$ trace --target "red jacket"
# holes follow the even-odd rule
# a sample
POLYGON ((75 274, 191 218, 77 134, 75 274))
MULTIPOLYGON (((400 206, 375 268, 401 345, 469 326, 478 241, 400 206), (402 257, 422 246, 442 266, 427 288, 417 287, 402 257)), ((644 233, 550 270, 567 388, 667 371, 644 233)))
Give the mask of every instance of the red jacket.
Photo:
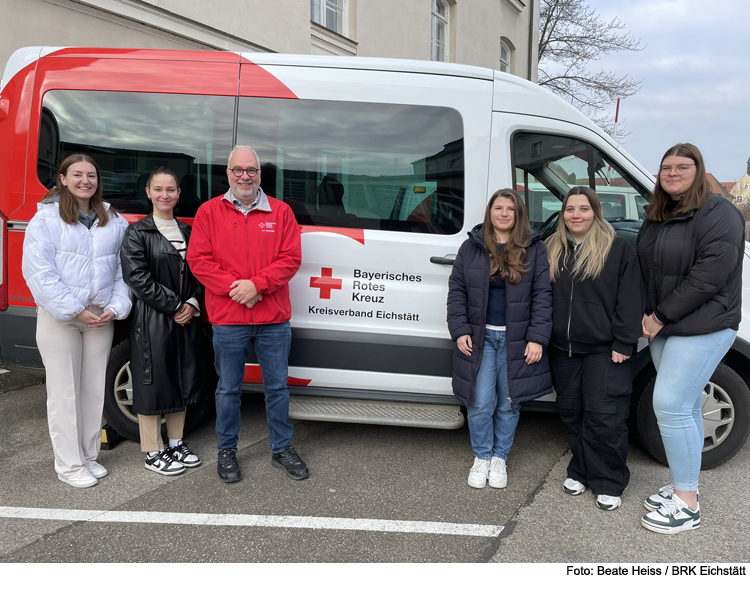
POLYGON ((286 322, 292 317, 288 283, 298 270, 301 263, 300 229, 289 206, 281 201, 271 198, 267 199, 272 211, 254 210, 243 216, 230 201, 217 196, 203 204, 198 210, 194 221, 187 254, 187 259, 193 274, 205 287, 206 306, 210 322, 215 325, 252 324, 269 324, 286 322), (228 294, 233 281, 250 279, 264 299, 250 308, 231 299, 228 294))

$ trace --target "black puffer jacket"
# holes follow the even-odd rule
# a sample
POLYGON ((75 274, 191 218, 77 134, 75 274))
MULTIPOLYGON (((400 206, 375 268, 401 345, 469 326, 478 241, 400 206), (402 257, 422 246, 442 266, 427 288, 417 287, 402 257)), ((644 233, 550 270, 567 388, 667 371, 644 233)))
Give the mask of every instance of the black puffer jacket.
POLYGON ((718 195, 712 193, 700 209, 673 216, 664 222, 646 221, 639 232, 637 250, 644 276, 649 295, 646 313, 656 312, 666 322, 659 334, 667 336, 688 336, 712 333, 728 328, 737 330, 741 319, 742 270, 744 250, 744 224, 741 214, 730 202, 718 195))
POLYGON ((597 278, 581 280, 574 277, 572 273, 577 255, 575 242, 570 239, 567 261, 560 262, 557 280, 553 282, 553 322, 552 345, 571 353, 589 353, 615 351, 623 355, 632 356, 642 331, 641 322, 643 311, 641 303, 641 274, 634 248, 624 238, 616 237, 611 247, 601 273, 597 278))
MULTIPOLYGON (((528 271, 517 285, 506 283, 506 343, 510 396, 513 404, 538 398, 553 391, 546 349, 540 361, 531 365, 526 364, 524 354, 528 342, 538 343, 547 348, 552 328, 552 303, 548 261, 540 233, 535 229, 527 252, 528 271)), ((453 392, 461 403, 468 406, 471 402, 476 378, 482 359, 489 292, 490 266, 489 256, 485 250, 482 226, 477 224, 459 250, 449 281, 448 307, 448 327, 453 341, 464 335, 471 335, 473 351, 471 356, 466 356, 455 345, 453 356, 453 392)))
MULTIPOLYGON (((121 249, 121 258, 124 280, 135 297, 130 323, 131 369, 133 381, 133 411, 145 415, 168 414, 184 410, 186 404, 197 403, 200 399, 204 374, 203 336, 200 317, 195 317, 184 327, 173 320, 180 304, 191 298, 202 299, 203 288, 186 266, 180 290, 180 272, 183 260, 175 248, 159 231, 150 215, 128 227, 121 249)), ((178 224, 187 245, 190 235, 191 227, 178 220, 178 224)))

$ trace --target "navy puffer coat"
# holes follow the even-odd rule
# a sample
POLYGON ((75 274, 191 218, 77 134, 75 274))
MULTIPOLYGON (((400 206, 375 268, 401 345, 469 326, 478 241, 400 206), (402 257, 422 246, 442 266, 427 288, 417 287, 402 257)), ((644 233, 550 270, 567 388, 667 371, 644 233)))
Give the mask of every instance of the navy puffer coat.
MULTIPOLYGON (((553 391, 546 348, 552 331, 552 295, 547 254, 539 232, 533 229, 531 243, 527 250, 528 271, 517 285, 506 283, 506 343, 510 397, 513 404, 535 399, 553 391), (531 365, 526 364, 524 353, 528 342, 540 343, 545 348, 541 360, 531 365)), ((485 249, 482 225, 476 225, 460 248, 450 277, 447 308, 448 326, 452 338, 455 342, 460 336, 471 335, 473 351, 471 356, 466 356, 455 345, 453 356, 453 392, 460 402, 467 406, 471 403, 475 383, 482 359, 489 292, 490 266, 489 256, 485 249)))

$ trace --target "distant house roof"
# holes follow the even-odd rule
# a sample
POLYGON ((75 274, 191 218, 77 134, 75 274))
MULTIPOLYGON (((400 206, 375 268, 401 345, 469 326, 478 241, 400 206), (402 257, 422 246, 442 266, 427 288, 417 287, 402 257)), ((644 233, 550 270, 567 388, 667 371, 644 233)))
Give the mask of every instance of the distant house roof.
POLYGON ((724 186, 727 190, 731 190, 736 184, 736 181, 731 181, 733 182, 721 182, 720 184, 724 186))
POLYGON ((728 189, 714 177, 711 173, 706 173, 711 187, 712 192, 719 194, 730 200, 733 200, 733 198, 730 194, 728 189))

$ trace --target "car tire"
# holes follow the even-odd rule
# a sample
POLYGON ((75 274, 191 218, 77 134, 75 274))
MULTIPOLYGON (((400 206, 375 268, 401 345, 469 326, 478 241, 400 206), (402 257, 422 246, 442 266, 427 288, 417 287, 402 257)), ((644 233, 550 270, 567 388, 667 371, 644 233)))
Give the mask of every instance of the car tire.
MULTIPOLYGON (((702 407, 704 418, 705 438, 701 469, 711 469, 726 462, 739 452, 746 441, 750 432, 750 389, 738 374, 724 363, 720 363, 704 390, 702 407)), ((653 409, 653 391, 656 377, 648 381, 639 398, 636 413, 636 427, 640 441, 647 452, 661 463, 667 464, 665 451, 653 409)))
MULTIPOLYGON (((104 417, 107 423, 124 438, 139 443, 140 437, 137 414, 132 409, 132 376, 130 370, 130 350, 129 339, 125 339, 112 349, 107 367, 104 404, 104 417)), ((203 396, 200 402, 192 405, 188 405, 185 423, 185 431, 186 435, 200 424, 215 411, 215 389, 217 381, 213 366, 213 358, 211 349, 211 355, 207 355, 205 381, 203 396)), ((162 438, 166 436, 165 420, 162 418, 162 438)))

